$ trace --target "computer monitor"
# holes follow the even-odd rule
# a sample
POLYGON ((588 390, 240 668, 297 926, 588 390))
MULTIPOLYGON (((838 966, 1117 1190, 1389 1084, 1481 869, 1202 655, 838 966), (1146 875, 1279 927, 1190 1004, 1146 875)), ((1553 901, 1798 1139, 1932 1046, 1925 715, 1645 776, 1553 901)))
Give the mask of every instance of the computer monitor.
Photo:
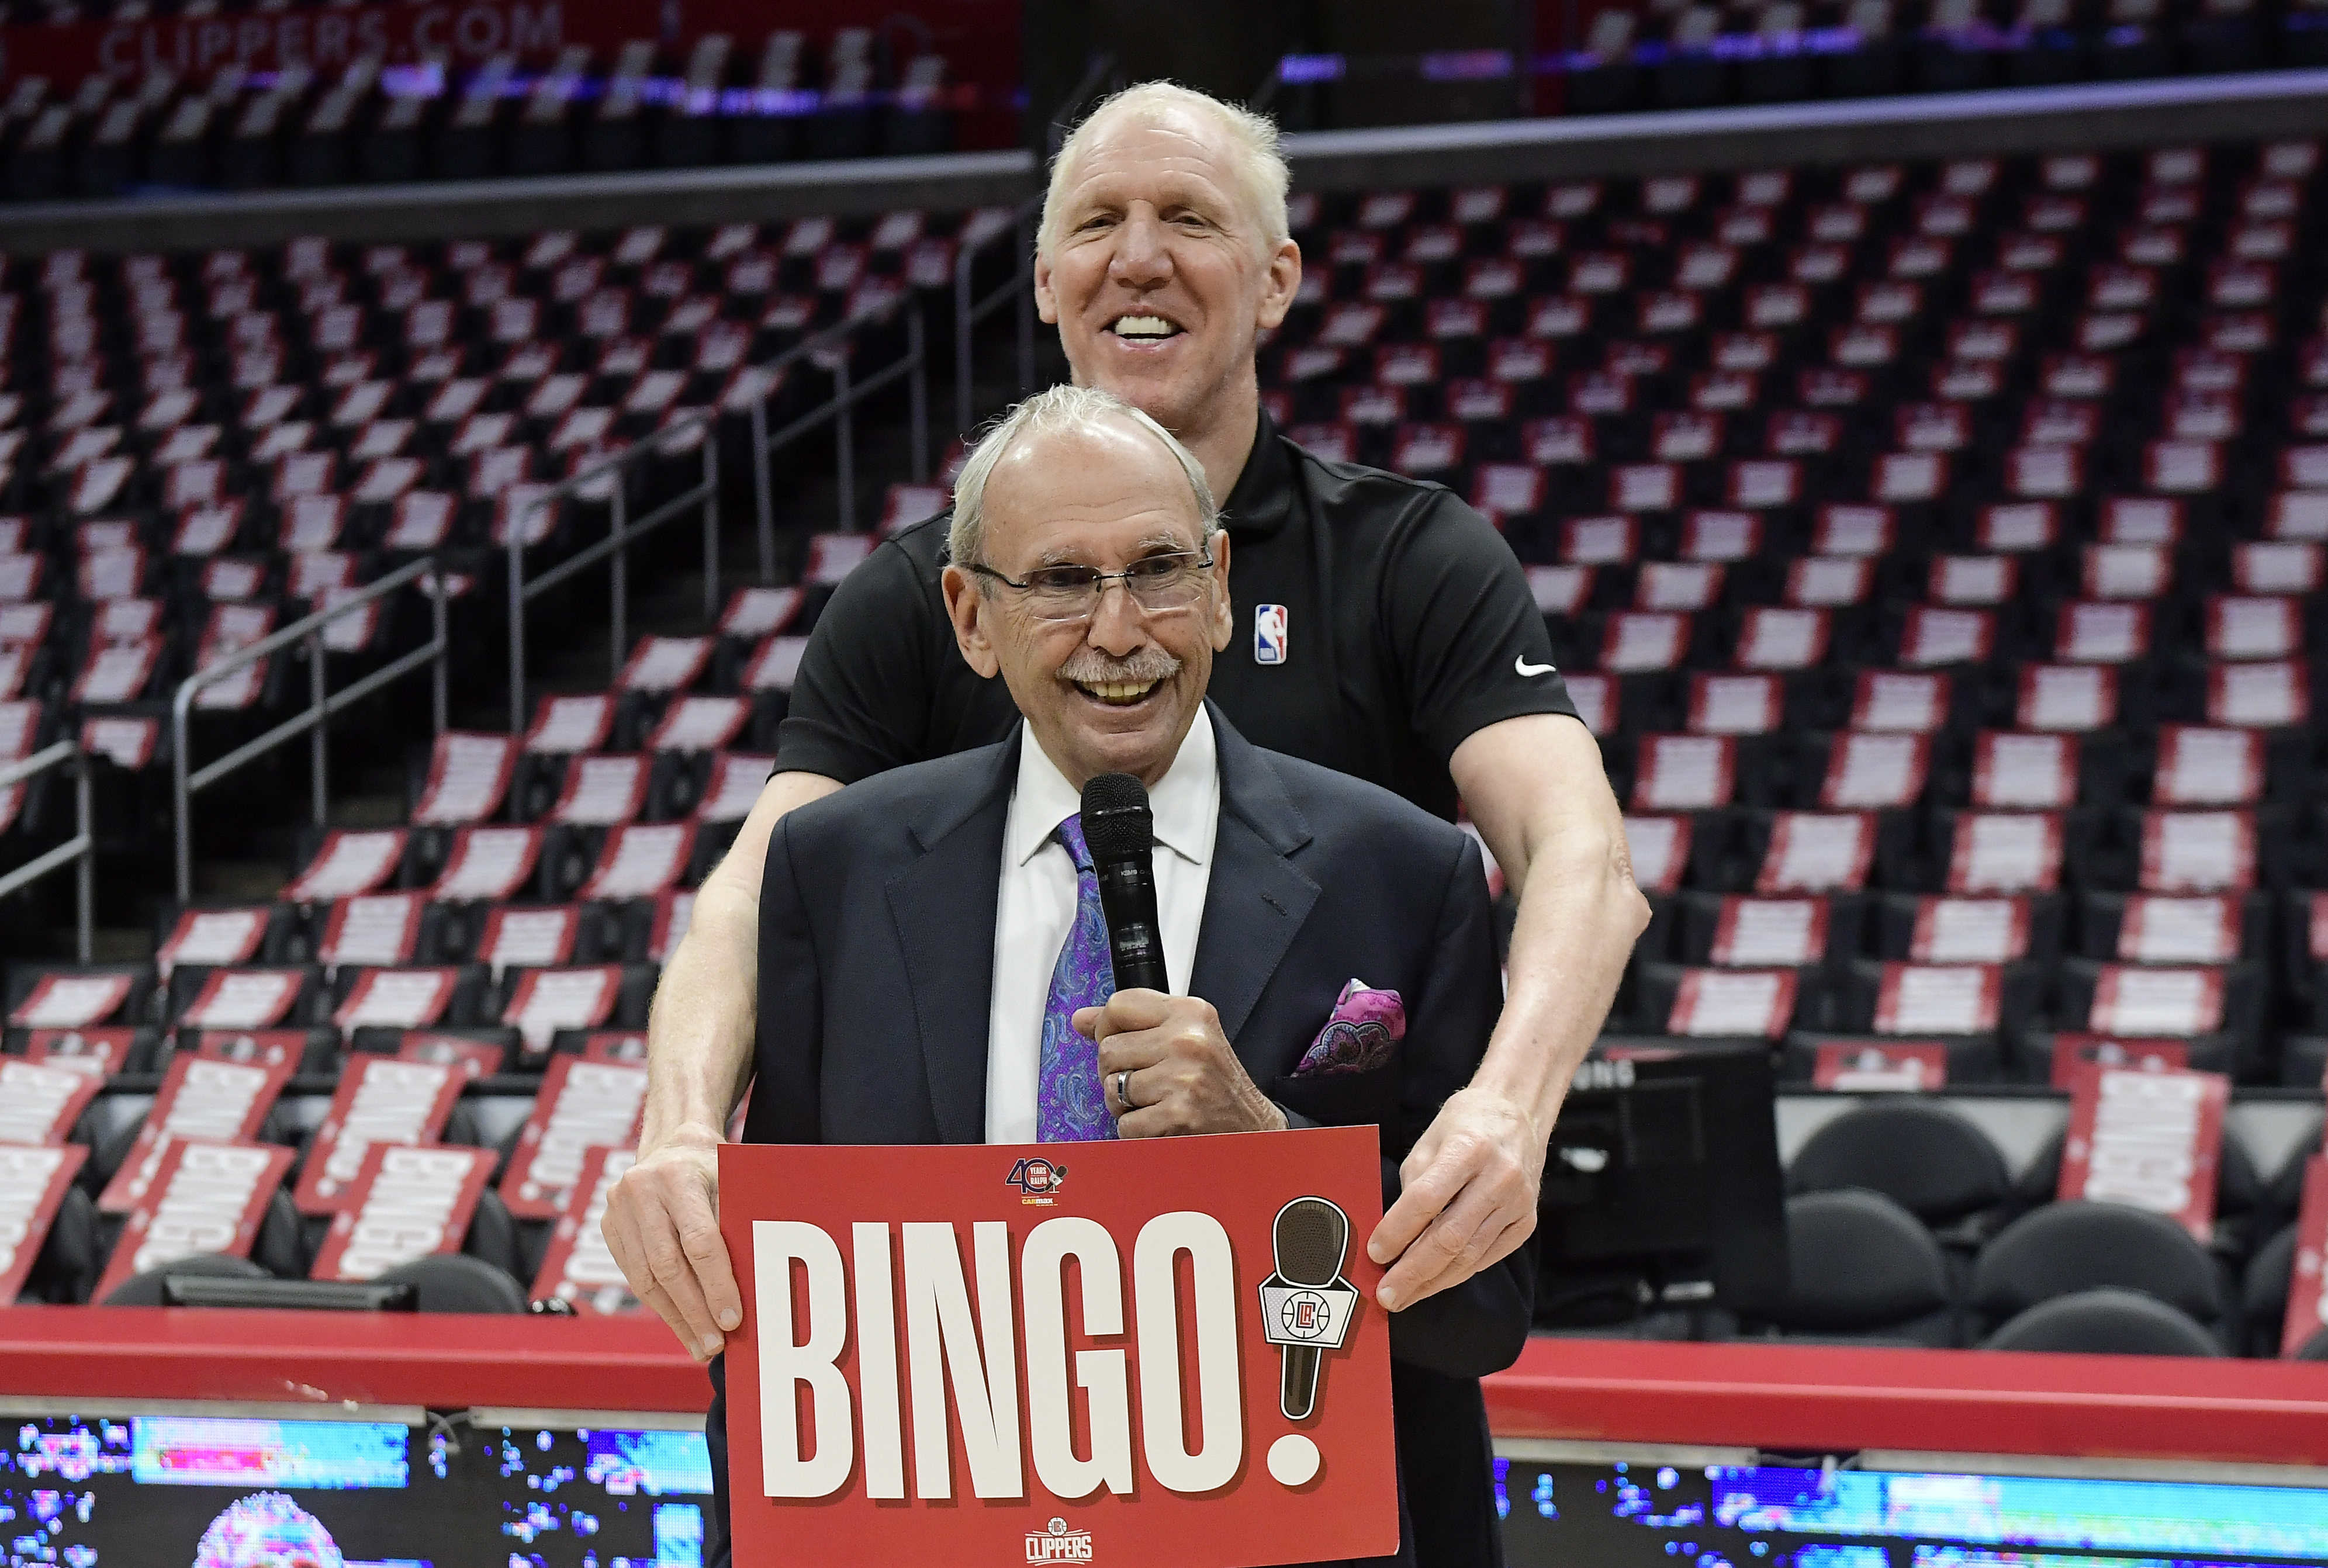
POLYGON ((1597 1053, 1581 1067, 1553 1133, 1539 1203, 1540 1272, 1536 1319, 1545 1328, 1594 1327, 1631 1320, 1647 1310, 1720 1308, 1748 1315, 1777 1310, 1790 1290, 1782 1177, 1776 1136, 1774 1075, 1769 1052, 1755 1047, 1683 1048, 1621 1047, 1597 1053))
POLYGON ((268 1568, 296 1563, 344 1564, 346 1568, 460 1568, 521 1562, 547 1568, 701 1568, 712 1475, 701 1430, 645 1425, 646 1418, 597 1417, 629 1423, 603 1428, 532 1424, 479 1426, 461 1415, 415 1426, 401 1421, 281 1419, 238 1414, 13 1414, 0 1451, 0 1563, 61 1563, 75 1568, 268 1568))

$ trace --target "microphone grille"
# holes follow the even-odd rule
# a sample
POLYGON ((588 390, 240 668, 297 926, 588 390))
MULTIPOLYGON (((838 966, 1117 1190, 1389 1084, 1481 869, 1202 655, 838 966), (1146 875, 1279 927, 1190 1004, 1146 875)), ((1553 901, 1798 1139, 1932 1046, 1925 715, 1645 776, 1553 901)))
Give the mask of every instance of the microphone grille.
POLYGON ((1137 778, 1125 773, 1096 775, 1086 783, 1082 792, 1081 821, 1086 844, 1096 863, 1145 859, 1153 850, 1152 819, 1147 791, 1137 778))
POLYGON ((1295 1199, 1280 1211, 1274 1225, 1273 1247, 1278 1274, 1292 1284, 1320 1288, 1331 1284, 1338 1276, 1348 1240, 1348 1219, 1336 1205, 1319 1197, 1295 1199))

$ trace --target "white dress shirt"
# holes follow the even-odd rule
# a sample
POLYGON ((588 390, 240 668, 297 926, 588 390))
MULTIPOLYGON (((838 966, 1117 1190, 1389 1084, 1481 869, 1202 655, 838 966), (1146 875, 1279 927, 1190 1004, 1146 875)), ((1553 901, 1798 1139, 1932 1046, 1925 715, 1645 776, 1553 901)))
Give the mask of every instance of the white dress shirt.
MULTIPOLYGON (((1080 795, 1023 727, 1018 769, 1006 825, 996 923, 985 1113, 986 1139, 992 1143, 1036 1142, 1042 1028, 1057 958, 1075 921, 1079 887, 1073 859, 1055 834, 1059 823, 1080 812, 1080 795)), ((1156 843, 1153 866, 1168 976, 1173 994, 1187 994, 1202 921, 1218 822, 1219 786, 1216 741, 1208 715, 1200 709, 1169 771, 1150 793, 1156 843)))

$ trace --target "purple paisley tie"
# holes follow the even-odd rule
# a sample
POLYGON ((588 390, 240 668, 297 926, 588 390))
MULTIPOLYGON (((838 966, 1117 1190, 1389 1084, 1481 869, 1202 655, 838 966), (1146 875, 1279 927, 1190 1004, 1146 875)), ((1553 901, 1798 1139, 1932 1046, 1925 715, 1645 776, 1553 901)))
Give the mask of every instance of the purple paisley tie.
POLYGON ((1043 1021, 1039 1066, 1037 1137, 1045 1142, 1107 1140, 1117 1137, 1114 1121, 1106 1105, 1094 1043, 1073 1028, 1072 1019, 1078 1009, 1103 1004, 1115 991, 1112 958, 1097 880, 1077 814, 1062 821, 1056 835, 1073 859, 1077 873, 1076 915, 1056 962, 1043 1021))

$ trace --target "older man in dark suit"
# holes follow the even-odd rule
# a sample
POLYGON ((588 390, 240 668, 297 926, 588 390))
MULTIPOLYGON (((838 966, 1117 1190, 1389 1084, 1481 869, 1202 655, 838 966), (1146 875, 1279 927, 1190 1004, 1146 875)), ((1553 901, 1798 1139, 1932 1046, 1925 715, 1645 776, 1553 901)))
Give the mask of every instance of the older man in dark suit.
MULTIPOLYGON (((1103 391, 1063 386, 1021 404, 970 455, 958 485, 944 588, 962 654, 981 675, 1001 674, 1025 721, 1004 743, 887 772, 787 814, 771 840, 761 900, 760 1029, 747 1140, 802 1143, 1025 1142, 1376 1123, 1382 1129, 1385 1202, 1397 1194, 1399 1160, 1481 1059, 1501 998, 1479 853, 1463 833, 1381 788, 1251 745, 1204 698, 1214 656, 1230 642, 1229 546, 1200 465, 1152 419, 1103 391), (1098 888, 1078 817, 1083 784, 1118 772, 1140 778, 1154 810, 1159 915, 1170 991, 1114 991, 1098 888), (1334 1019, 1382 1024, 1356 1053, 1319 1037, 1334 1019)), ((1421 1568, 1501 1562, 1476 1379, 1515 1357, 1528 1327, 1534 1256, 1528 1249, 1391 1317, 1403 1499, 1401 1563, 1415 1563, 1411 1506, 1469 1519, 1469 1552, 1421 1568)), ((725 1480, 724 1406, 714 1404, 715 1471, 725 1480)))

